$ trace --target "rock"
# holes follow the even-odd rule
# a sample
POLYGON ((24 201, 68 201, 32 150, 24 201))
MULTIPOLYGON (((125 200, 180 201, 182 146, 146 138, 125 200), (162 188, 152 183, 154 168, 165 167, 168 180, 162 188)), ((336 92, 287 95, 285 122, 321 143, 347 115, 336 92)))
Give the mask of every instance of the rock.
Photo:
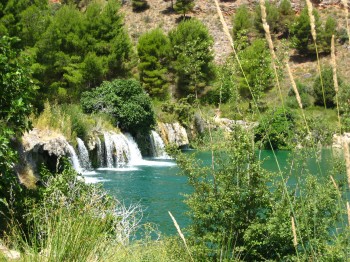
POLYGON ((350 133, 345 133, 341 135, 335 134, 333 135, 333 139, 332 148, 337 149, 342 149, 343 147, 344 142, 350 143, 350 133))
POLYGON ((25 165, 29 165, 36 174, 39 166, 43 163, 48 167, 50 171, 56 171, 58 161, 61 157, 69 155, 68 143, 66 139, 63 135, 50 130, 45 130, 33 129, 23 135, 22 140, 22 147, 20 151, 21 161, 25 165))
POLYGON ((16 260, 20 259, 20 253, 18 251, 12 250, 9 249, 0 243, 0 253, 2 253, 4 257, 10 260, 16 260))
POLYGON ((161 136, 163 140, 166 144, 175 144, 179 147, 185 146, 189 144, 189 142, 187 134, 186 129, 177 122, 173 123, 158 123, 158 129, 161 136))

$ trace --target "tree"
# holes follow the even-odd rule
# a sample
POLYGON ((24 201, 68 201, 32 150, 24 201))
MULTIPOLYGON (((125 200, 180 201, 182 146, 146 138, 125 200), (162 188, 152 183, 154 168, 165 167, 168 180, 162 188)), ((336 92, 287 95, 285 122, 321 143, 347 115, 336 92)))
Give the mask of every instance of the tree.
POLYGON ((267 47, 265 40, 261 39, 256 39, 258 40, 253 41, 251 45, 241 51, 238 55, 240 59, 242 68, 245 74, 245 78, 239 67, 237 73, 237 77, 239 89, 242 96, 250 99, 254 97, 257 101, 260 99, 265 91, 272 87, 273 83, 273 72, 271 66, 271 62, 270 53, 267 47))
MULTIPOLYGON (((290 32, 292 37, 291 39, 293 47, 297 49, 300 54, 306 54, 311 52, 315 52, 314 44, 311 33, 310 20, 307 8, 305 7, 295 21, 290 27, 290 32)), ((318 12, 314 8, 313 12, 315 19, 315 23, 316 33, 318 34, 320 33, 321 25, 318 12)))
MULTIPOLYGON (((333 73, 331 68, 326 68, 321 71, 321 75, 318 75, 313 84, 314 95, 315 101, 314 100, 315 105, 324 106, 331 108, 333 108, 335 105, 334 99, 335 95, 334 83, 333 78, 333 73), (321 77, 322 75, 322 84, 321 82, 321 77), (322 85, 323 83, 323 92, 322 89, 322 85)), ((342 84, 342 80, 338 77, 338 82, 341 87, 342 84)))
POLYGON ((278 8, 279 14, 280 20, 279 18, 278 24, 279 28, 279 32, 286 34, 289 32, 289 29, 294 20, 295 16, 294 9, 293 11, 292 6, 290 0, 282 0, 278 8))
POLYGON ((235 14, 233 17, 233 36, 236 40, 238 38, 238 34, 243 30, 246 32, 247 32, 251 29, 252 23, 251 15, 246 5, 240 5, 237 9, 235 14))
POLYGON ((337 22, 336 21, 332 16, 328 16, 323 30, 321 31, 320 40, 318 44, 320 45, 320 48, 323 52, 330 53, 331 49, 331 43, 332 35, 336 35, 337 22))
POLYGON ((205 87, 215 77, 213 63, 213 55, 211 50, 213 45, 213 40, 209 33, 207 28, 199 21, 195 19, 192 19, 187 21, 183 21, 174 29, 169 33, 169 37, 171 46, 171 59, 174 61, 173 64, 177 79, 177 86, 178 90, 181 95, 195 94, 198 95, 205 87))
POLYGON ((19 39, 4 36, 0 38, 0 219, 1 217, 0 230, 4 225, 5 217, 9 218, 8 210, 8 204, 18 191, 20 186, 15 175, 14 165, 17 161, 17 151, 14 147, 15 141, 18 141, 24 132, 29 130, 31 126, 28 117, 32 111, 31 103, 35 94, 35 87, 30 77, 30 73, 28 64, 24 57, 19 57, 19 51, 13 47, 19 39))
POLYGON ((35 46, 35 64, 33 65, 34 77, 40 82, 41 86, 42 102, 47 98, 58 99, 58 102, 76 101, 79 97, 80 93, 98 85, 104 80, 127 75, 128 71, 127 64, 129 60, 131 52, 131 45, 127 34, 124 28, 122 16, 118 13, 120 6, 116 0, 109 0, 105 5, 99 4, 96 2, 89 5, 84 13, 80 12, 74 5, 65 5, 59 8, 52 18, 51 22, 42 36, 35 46))
POLYGON ((184 16, 182 17, 185 18, 187 12, 192 11, 194 6, 194 0, 176 0, 176 2, 174 6, 174 10, 178 13, 180 13, 184 16))
POLYGON ((147 93, 152 97, 164 98, 168 96, 167 64, 167 58, 170 51, 170 46, 169 39, 164 34, 161 29, 156 29, 142 35, 139 39, 137 47, 138 55, 140 59, 139 66, 140 76, 140 80, 147 93))
POLYGON ((127 131, 135 135, 139 133, 147 134, 155 124, 155 117, 150 98, 145 92, 139 82, 133 79, 125 80, 118 79, 111 82, 105 81, 100 86, 93 90, 82 93, 81 102, 84 112, 88 113, 101 112, 106 113, 113 117, 115 122, 115 125, 121 128, 122 130, 127 131))
MULTIPOLYGON (((265 2, 267 16, 266 20, 269 25, 271 33, 272 32, 278 32, 280 28, 279 27, 279 18, 280 20, 278 9, 275 4, 271 3, 268 1, 265 2)), ((260 6, 258 3, 255 8, 254 25, 257 30, 262 34, 266 33, 265 32, 262 25, 261 10, 260 6)))

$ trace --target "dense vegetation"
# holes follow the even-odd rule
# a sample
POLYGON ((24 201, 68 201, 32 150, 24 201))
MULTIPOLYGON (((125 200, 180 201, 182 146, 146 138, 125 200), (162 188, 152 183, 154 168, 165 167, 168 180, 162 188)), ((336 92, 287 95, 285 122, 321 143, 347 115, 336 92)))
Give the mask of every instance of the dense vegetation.
MULTIPOLYGON (((344 261, 349 258, 349 226, 345 220, 349 193, 346 183, 344 161, 332 160, 330 171, 325 177, 318 161, 319 171, 309 172, 306 162, 309 156, 317 158, 317 145, 328 143, 333 134, 350 130, 349 78, 334 75, 335 68, 327 67, 333 34, 338 40, 336 47, 348 40, 344 26, 331 16, 305 6, 297 17, 289 0, 253 7, 240 5, 232 17, 235 52, 220 64, 214 62, 214 40, 206 26, 198 19, 188 17, 195 4, 193 0, 178 0, 171 6, 180 16, 178 24, 167 33, 160 28, 151 30, 142 35, 133 44, 125 27, 119 1, 64 1, 53 3, 43 0, 1 0, 0 8, 0 236, 22 252, 28 261, 75 261, 108 260, 164 261, 283 260, 305 260, 344 261), (139 207, 126 207, 97 186, 84 184, 66 160, 61 159, 55 173, 43 167, 33 179, 30 189, 18 182, 17 173, 31 173, 23 163, 18 164, 18 149, 22 134, 33 126, 30 119, 37 128, 50 128, 62 133, 72 142, 77 136, 86 139, 95 124, 130 132, 135 136, 147 135, 159 120, 166 122, 178 121, 190 131, 198 147, 206 143, 212 151, 212 166, 206 167, 185 155, 173 152, 194 191, 187 199, 192 223, 188 229, 187 243, 177 238, 166 238, 159 241, 149 240, 154 231, 144 228, 145 237, 129 244, 138 229, 139 207), (303 148, 295 151, 289 169, 271 173, 263 169, 254 149, 293 149, 297 147, 303 148), (299 78, 296 84, 285 66, 291 53, 295 61, 310 61, 318 67, 309 78, 299 78), (230 125, 228 134, 222 134, 213 118, 214 113, 220 121, 220 116, 257 122, 254 129, 247 131, 230 125)), ((132 8, 137 13, 153 7, 146 1, 132 0, 132 8)))

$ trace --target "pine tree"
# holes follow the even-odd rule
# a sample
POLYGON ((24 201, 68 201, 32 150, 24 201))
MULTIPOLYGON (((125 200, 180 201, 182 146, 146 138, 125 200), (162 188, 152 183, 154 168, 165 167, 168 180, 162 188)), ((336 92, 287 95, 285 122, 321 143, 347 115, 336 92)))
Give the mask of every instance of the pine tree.
POLYGON ((174 6, 174 10, 178 13, 180 13, 185 17, 187 12, 192 11, 194 6, 194 0, 176 0, 176 2, 174 6))
POLYGON ((155 29, 141 36, 137 45, 138 55, 140 59, 139 67, 140 75, 140 80, 144 88, 148 94, 152 97, 156 97, 163 98, 168 95, 167 90, 168 86, 167 75, 166 77, 167 71, 166 65, 167 61, 167 57, 170 51, 169 40, 164 34, 161 29, 155 29))

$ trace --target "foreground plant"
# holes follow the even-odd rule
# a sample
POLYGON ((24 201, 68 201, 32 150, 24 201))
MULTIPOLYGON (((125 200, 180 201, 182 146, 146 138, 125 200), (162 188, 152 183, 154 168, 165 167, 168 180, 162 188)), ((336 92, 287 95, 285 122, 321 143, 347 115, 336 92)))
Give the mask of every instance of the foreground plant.
MULTIPOLYGON (((190 235, 189 242, 195 259, 221 261, 222 259, 251 261, 262 260, 278 261, 285 260, 306 260, 310 258, 314 260, 345 259, 348 253, 346 222, 344 221, 345 203, 341 193, 335 189, 329 177, 325 175, 324 170, 309 172, 307 166, 306 155, 302 152, 295 155, 286 171, 281 170, 276 173, 269 173, 263 169, 255 153, 251 135, 240 128, 236 128, 226 142, 225 148, 214 149, 211 166, 205 166, 186 155, 177 155, 177 160, 194 191, 186 200, 190 209, 189 214, 193 222, 189 229, 190 235)), ((337 169, 331 172, 339 177, 344 175, 344 169, 337 169)))

